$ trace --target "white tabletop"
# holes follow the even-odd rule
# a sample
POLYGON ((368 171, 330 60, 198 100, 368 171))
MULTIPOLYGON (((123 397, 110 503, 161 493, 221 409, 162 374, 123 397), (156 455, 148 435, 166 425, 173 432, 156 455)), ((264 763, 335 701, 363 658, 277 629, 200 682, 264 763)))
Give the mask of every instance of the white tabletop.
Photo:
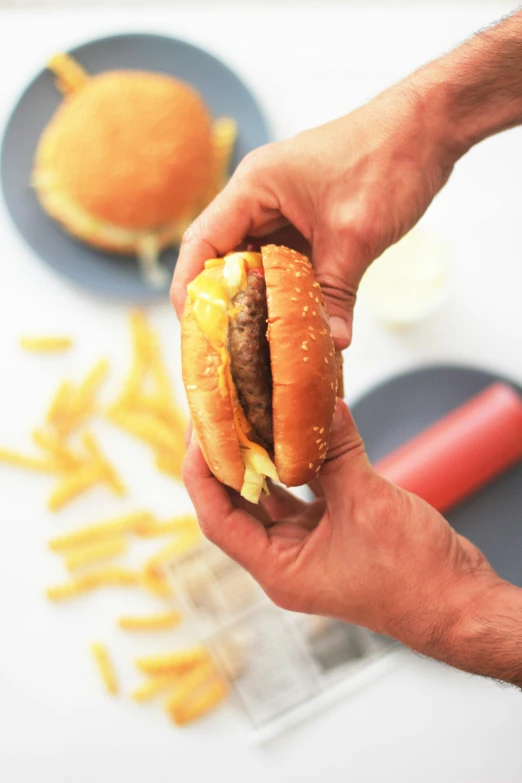
MULTIPOLYGON (((44 544, 52 533, 119 511, 122 503, 95 491, 56 518, 43 511, 49 480, 3 469, 0 474, 2 545, 0 549, 0 779, 9 783, 132 783, 140 781, 317 781, 503 781, 522 781, 522 698, 519 692, 408 655, 392 673, 316 718, 260 750, 244 742, 242 718, 229 706, 188 730, 174 730, 158 708, 137 708, 127 700, 111 700, 102 693, 89 659, 88 642, 101 637, 114 652, 126 691, 133 686, 132 655, 161 643, 124 639, 114 628, 114 616, 137 603, 126 596, 93 597, 64 608, 47 605, 41 589, 62 574, 44 544)), ((197 4, 152 10, 0 11, 0 124, 4 123, 21 88, 52 52, 100 35, 122 31, 155 31, 185 38, 210 50, 241 74, 261 102, 277 139, 344 113, 428 59, 452 47, 476 29, 510 10, 512 2, 331 4, 286 5, 197 4)), ((436 360, 476 364, 522 381, 521 344, 522 327, 520 230, 521 130, 515 130, 483 144, 462 161, 424 220, 426 225, 449 245, 455 263, 451 298, 438 313, 411 331, 390 333, 362 312, 357 315, 354 344, 347 357, 346 386, 351 399, 393 373, 436 360)), ((110 357, 114 371, 107 395, 109 399, 129 359, 124 308, 76 291, 45 268, 19 238, 2 206, 0 213, 0 443, 22 448, 29 446, 28 432, 38 423, 51 393, 64 376, 78 377, 100 354, 110 357), (20 334, 65 331, 77 337, 77 349, 62 358, 22 356, 16 344, 20 334)), ((182 490, 152 471, 145 450, 101 422, 95 427, 133 490, 127 507, 149 506, 163 515, 188 505, 182 490)), ((178 376, 178 327, 168 306, 157 307, 151 315, 169 346, 171 371, 178 376)))

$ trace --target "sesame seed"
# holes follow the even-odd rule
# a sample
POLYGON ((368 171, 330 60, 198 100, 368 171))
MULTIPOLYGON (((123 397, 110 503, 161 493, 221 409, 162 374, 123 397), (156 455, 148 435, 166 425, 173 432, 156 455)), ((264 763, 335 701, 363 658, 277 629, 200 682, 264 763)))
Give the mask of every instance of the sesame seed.
POLYGON ((312 300, 313 299, 313 295, 312 292, 309 292, 309 296, 312 300))
POLYGON ((296 302, 299 300, 295 297, 293 297, 292 296, 291 301, 296 302))
POLYGON ((328 360, 325 356, 324 359, 325 364, 328 364, 328 360))
POLYGON ((303 356, 303 361, 306 362, 308 362, 309 358, 305 356, 304 358, 303 356))
POLYGON ((295 291, 298 293, 300 293, 301 289, 297 287, 296 286, 295 291))
POLYGON ((315 341, 316 340, 316 336, 312 333, 311 332, 310 337, 311 339, 315 341))
POLYGON ((187 388, 189 390, 196 390, 198 388, 197 385, 188 385, 187 388))
POLYGON ((320 444, 322 441, 322 439, 320 438, 316 440, 316 444, 320 444))
POLYGON ((313 429, 314 432, 318 431, 320 429, 316 426, 314 426, 313 429))
POLYGON ((323 434, 325 428, 323 426, 319 431, 320 434, 323 434))
POLYGON ((331 382, 330 387, 333 391, 333 383, 332 384, 331 382))
POLYGON ((308 327, 309 331, 313 332, 314 331, 314 327, 310 325, 308 327))
POLYGON ((313 285, 314 288, 318 288, 320 287, 319 284, 320 283, 314 282, 313 285))
POLYGON ((303 350, 308 351, 308 345, 304 342, 303 341, 302 348, 303 350))
POLYGON ((303 310, 305 311, 303 312, 307 312, 309 308, 307 307, 309 306, 304 306, 303 310))
POLYGON ((316 316, 316 311, 314 311, 316 310, 312 311, 312 315, 315 316, 316 316))
POLYGON ((309 463, 309 468, 312 469, 313 467, 313 463, 309 463))
POLYGON ((319 299, 317 296, 315 299, 316 303, 319 303, 319 299))
POLYGON ((301 272, 296 272, 295 275, 296 277, 300 277, 301 276, 301 272))

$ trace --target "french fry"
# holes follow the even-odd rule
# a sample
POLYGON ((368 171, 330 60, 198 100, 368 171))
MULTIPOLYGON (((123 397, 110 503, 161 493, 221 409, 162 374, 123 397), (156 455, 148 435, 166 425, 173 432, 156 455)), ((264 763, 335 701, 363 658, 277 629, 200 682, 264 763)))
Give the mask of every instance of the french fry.
POLYGON ((106 476, 103 466, 96 462, 89 461, 83 464, 73 472, 67 474, 54 489, 48 501, 48 509, 54 512, 59 510, 95 485, 104 481, 106 476))
POLYGON ((169 629, 176 626, 181 622, 182 616, 179 611, 173 610, 167 612, 149 615, 139 616, 128 616, 120 617, 118 621, 118 625, 121 629, 131 631, 145 632, 169 629))
POLYGON ((102 383, 105 379, 109 369, 109 365, 106 359, 98 361, 80 384, 73 394, 70 415, 72 429, 94 411, 96 396, 102 383))
POLYGON ((81 568, 97 563, 101 560, 109 559, 117 556, 121 554, 125 551, 127 544, 125 539, 121 536, 114 538, 108 538, 84 547, 77 547, 65 557, 65 565, 68 571, 72 572, 81 568))
POLYGON ((23 454, 4 448, 0 448, 0 461, 15 467, 27 469, 39 472, 55 474, 60 472, 60 468, 55 459, 49 458, 43 459, 23 454))
POLYGON ((169 696, 165 702, 165 707, 169 713, 176 711, 195 694, 202 685, 215 677, 216 673, 215 667, 210 659, 200 663, 182 677, 177 688, 169 696))
POLYGON ((168 709, 171 718, 174 723, 179 726, 185 725, 201 717, 217 706, 218 704, 222 703, 228 694, 228 689, 224 681, 220 679, 216 679, 186 704, 182 704, 177 707, 168 709))
POLYGON ((115 493, 120 496, 126 494, 126 489, 114 468, 103 455, 97 442, 91 432, 85 432, 82 436, 82 441, 85 448, 94 461, 102 466, 107 481, 115 493))
POLYGON ((136 665, 139 670, 144 673, 152 676, 170 674, 177 674, 185 672, 202 664, 209 664, 210 660, 207 652, 204 647, 200 646, 190 648, 175 652, 144 657, 141 657, 136 660, 136 665))
POLYGON ((105 687, 108 693, 114 695, 118 695, 118 684, 115 671, 107 649, 102 643, 93 643, 91 646, 91 650, 105 687))
POLYGON ((151 343, 149 327, 143 312, 136 310, 131 313, 130 320, 130 324, 133 352, 132 365, 129 373, 125 381, 123 390, 118 401, 118 405, 125 406, 134 403, 140 391, 150 365, 151 357, 151 343))
POLYGON ((168 674, 163 676, 151 677, 146 680, 131 693, 131 697, 134 701, 141 702, 148 701, 170 688, 175 687, 177 680, 177 675, 168 674))
POLYGON ((168 374, 161 352, 158 335, 150 329, 151 339, 151 374, 155 386, 158 399, 168 410, 172 401, 172 392, 170 380, 168 374))
POLYGON ((49 456, 55 460, 57 465, 65 472, 74 469, 79 466, 82 460, 79 456, 75 455, 65 442, 58 437, 54 431, 38 429, 33 431, 32 436, 33 440, 39 447, 48 452, 49 456))
POLYGON ((162 522, 149 518, 145 518, 142 523, 138 522, 133 530, 138 536, 145 538, 157 537, 168 534, 184 532, 188 530, 199 530, 197 520, 193 515, 183 515, 162 522))
POLYGON ((186 417, 172 400, 167 400, 158 394, 149 394, 141 393, 136 399, 135 404, 135 408, 152 414, 173 429, 183 435, 187 425, 186 417))
POLYGON ((77 547, 81 547, 106 538, 113 538, 127 532, 141 531, 147 522, 154 524, 155 520, 151 513, 144 510, 123 515, 119 517, 90 525, 84 528, 80 528, 60 536, 56 537, 49 542, 50 550, 57 552, 67 552, 77 547))
POLYGON ((127 409, 118 405, 110 408, 107 414, 110 420, 136 437, 155 448, 168 451, 179 436, 178 433, 173 433, 172 429, 167 425, 148 412, 127 409))
POLYGON ((189 549, 194 546, 201 537, 200 529, 192 529, 186 528, 177 539, 177 540, 166 545, 162 548, 146 562, 146 569, 160 567, 189 549))
POLYGON ((116 586, 121 587, 132 587, 139 586, 141 581, 141 576, 138 572, 117 566, 108 566, 74 577, 72 580, 61 585, 54 586, 47 589, 46 594, 49 599, 54 602, 58 602, 72 598, 100 588, 116 586))
POLYGON ((181 479, 181 468, 184 456, 184 450, 180 449, 177 453, 173 450, 169 451, 159 450, 156 453, 155 463, 158 470, 176 479, 181 479))
POLYGON ((72 384, 68 381, 63 381, 58 388, 50 404, 46 417, 46 422, 61 430, 63 423, 68 419, 70 402, 73 390, 72 384))
POLYGON ((65 95, 76 92, 85 86, 89 79, 87 72, 82 68, 76 60, 66 53, 59 53, 51 57, 46 66, 56 74, 56 84, 59 90, 65 95))
POLYGON ((20 346, 25 350, 33 352, 43 353, 67 351, 72 347, 73 343, 72 339, 68 337, 49 336, 45 337, 24 337, 20 339, 20 346))
POLYGON ((153 593, 158 597, 163 598, 169 598, 172 594, 172 588, 164 573, 160 569, 150 568, 145 568, 142 572, 142 583, 143 587, 153 593))
POLYGON ((81 383, 76 388, 68 381, 64 381, 58 389, 47 413, 47 422, 54 426, 59 435, 63 437, 69 434, 94 412, 97 393, 107 374, 109 365, 106 359, 98 361, 81 383))

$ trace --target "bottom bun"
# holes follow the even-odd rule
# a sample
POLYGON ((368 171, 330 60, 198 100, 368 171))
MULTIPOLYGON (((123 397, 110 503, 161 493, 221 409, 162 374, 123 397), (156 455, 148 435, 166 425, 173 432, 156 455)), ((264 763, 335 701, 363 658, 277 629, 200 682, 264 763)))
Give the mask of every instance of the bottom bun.
POLYGON ((200 330, 193 315, 191 300, 187 298, 182 321, 182 373, 193 426, 206 461, 213 474, 223 483, 238 491, 242 488, 245 469, 238 442, 230 397, 222 395, 218 387, 219 381, 218 371, 221 364, 221 359, 200 330))

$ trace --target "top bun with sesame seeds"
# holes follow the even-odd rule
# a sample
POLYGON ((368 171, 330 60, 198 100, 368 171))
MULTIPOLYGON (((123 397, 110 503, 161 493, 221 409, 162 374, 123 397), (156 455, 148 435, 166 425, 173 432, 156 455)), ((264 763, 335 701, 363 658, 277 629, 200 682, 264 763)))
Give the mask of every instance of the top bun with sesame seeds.
POLYGON ((253 502, 257 502, 267 476, 289 486, 299 486, 316 477, 326 456, 338 387, 339 369, 323 299, 310 262, 306 257, 286 247, 267 245, 258 252, 238 252, 206 262, 204 271, 190 284, 182 324, 182 355, 183 377, 195 431, 209 467, 217 478, 253 502))

